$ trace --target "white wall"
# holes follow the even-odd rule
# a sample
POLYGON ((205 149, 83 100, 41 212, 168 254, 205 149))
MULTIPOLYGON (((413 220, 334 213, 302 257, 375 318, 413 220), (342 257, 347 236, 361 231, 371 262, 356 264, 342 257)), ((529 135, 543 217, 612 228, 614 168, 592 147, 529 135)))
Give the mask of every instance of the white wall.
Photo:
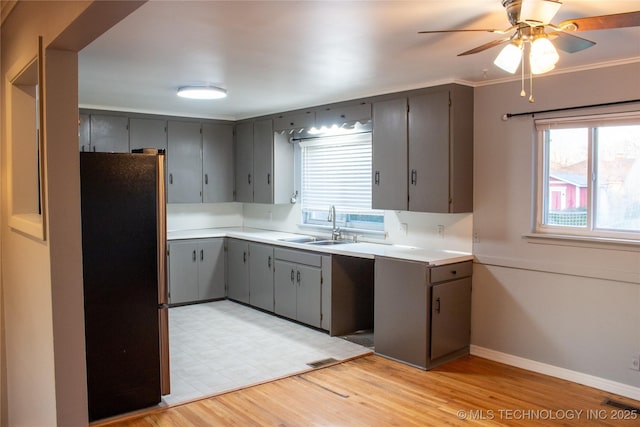
MULTIPOLYGON (((369 235, 357 236, 362 241, 369 241, 388 244, 412 245, 426 248, 445 249, 471 252, 472 226, 472 214, 435 214, 399 211, 385 211, 385 236, 369 235), (444 225, 444 231, 442 235, 438 233, 438 225, 444 225)), ((249 227, 315 235, 329 235, 331 231, 299 226, 301 220, 300 203, 281 205, 244 204, 243 209, 244 226, 249 227)))
POLYGON ((171 204, 167 205, 167 231, 173 231, 191 229, 228 227, 241 227, 243 223, 241 203, 222 203, 218 204, 171 204))
POLYGON ((3 351, 1 388, 2 400, 0 419, 1 426, 86 426, 87 418, 83 315, 79 184, 79 160, 77 152, 77 51, 141 4, 137 2, 18 2, 1 27, 1 124, 0 178, 1 190, 0 255, 3 317, 1 335, 3 351), (6 85, 10 78, 37 56, 38 35, 42 35, 46 47, 44 97, 44 122, 45 148, 41 158, 46 172, 42 183, 45 195, 46 240, 39 240, 10 228, 8 224, 8 209, 11 192, 6 179, 10 170, 7 153, 10 135, 11 109, 7 101, 6 85))
MULTIPOLYGON (((502 121, 503 114, 577 106, 640 98, 640 62, 613 67, 534 78, 535 103, 531 104, 519 97, 520 81, 476 88, 474 130, 475 157, 474 210, 473 229, 478 237, 472 248, 478 262, 474 266, 472 313, 472 344, 480 350, 494 351, 615 382, 623 388, 631 386, 633 396, 640 399, 640 372, 629 369, 632 356, 640 354, 640 251, 639 247, 582 247, 575 245, 536 244, 522 236, 532 231, 533 207, 534 137, 532 116, 524 116, 502 121)), ((584 114, 602 110, 588 109, 568 114, 584 114)), ((640 109, 640 104, 634 104, 631 108, 640 109)))

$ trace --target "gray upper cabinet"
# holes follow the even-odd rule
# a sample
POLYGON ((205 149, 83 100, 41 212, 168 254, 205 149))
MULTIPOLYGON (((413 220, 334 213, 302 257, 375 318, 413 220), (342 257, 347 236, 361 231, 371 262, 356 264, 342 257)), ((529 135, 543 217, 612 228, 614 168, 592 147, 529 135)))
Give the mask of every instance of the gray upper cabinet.
POLYGON ((200 123, 194 122, 168 121, 168 186, 168 203, 200 203, 202 199, 202 158, 201 150, 202 142, 201 127, 200 123))
POLYGON ((407 162, 408 156, 407 133, 407 98, 402 98, 378 102, 373 105, 373 122, 372 145, 373 154, 372 163, 372 207, 376 209, 401 210, 408 210, 408 199, 407 162))
POLYGON ((236 194, 235 200, 239 202, 250 202, 270 204, 288 203, 293 193, 294 182, 293 173, 293 147, 285 133, 279 132, 274 132, 272 119, 265 119, 252 122, 244 122, 237 125, 236 130, 235 156, 236 176, 235 186, 236 194))
POLYGON ((355 105, 330 107, 316 111, 316 127, 329 126, 336 125, 340 126, 344 123, 354 122, 356 121, 365 122, 371 119, 371 104, 365 103, 355 105))
POLYGON ((309 128, 315 126, 315 112, 311 111, 306 112, 284 115, 277 117, 273 120, 273 130, 277 132, 285 130, 309 128))
MULTIPOLYGON (((254 194, 253 201, 257 203, 274 203, 273 195, 274 187, 274 136, 272 120, 258 120, 254 122, 254 151, 253 155, 254 159, 254 175, 255 179, 254 186, 254 194)), ((293 167, 293 163, 289 166, 293 167)))
POLYGON ((373 108, 373 208, 442 213, 472 212, 473 208, 473 88, 454 84, 430 89, 405 99, 377 102, 373 108), (403 180, 400 176, 401 172, 406 176, 403 180))
POLYGON ((233 127, 229 124, 222 124, 204 123, 202 126, 202 169, 203 173, 202 180, 203 189, 202 202, 207 203, 231 202, 234 200, 233 193, 234 188, 233 145, 233 127))
POLYGON ((118 116, 90 114, 90 149, 84 151, 109 152, 118 152, 125 153, 129 152, 129 121, 128 117, 118 116))
POLYGON ((473 208, 473 88, 457 85, 451 85, 440 90, 409 98, 409 210, 427 212, 448 213, 471 212, 473 208))
POLYGON ((91 151, 90 138, 90 114, 79 114, 79 147, 80 151, 91 151))
POLYGON ((253 202, 253 163, 254 159, 253 148, 254 143, 253 128, 253 122, 244 122, 236 125, 235 132, 235 200, 239 202, 253 202))
POLYGON ((167 149, 167 121, 160 119, 134 118, 130 118, 129 127, 130 150, 146 148, 153 148, 165 150, 167 149))

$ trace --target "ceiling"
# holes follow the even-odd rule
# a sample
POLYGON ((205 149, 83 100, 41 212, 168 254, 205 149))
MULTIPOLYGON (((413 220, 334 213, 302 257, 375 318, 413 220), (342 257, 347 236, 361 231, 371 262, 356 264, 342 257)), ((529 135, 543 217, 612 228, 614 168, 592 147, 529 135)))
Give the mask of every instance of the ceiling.
MULTIPOLYGON (((501 48, 493 48, 477 54, 461 57, 457 54, 500 37, 489 33, 417 34, 421 30, 480 28, 507 28, 509 24, 501 0, 347 1, 149 1, 81 51, 79 57, 80 107, 234 120, 391 92, 452 82, 480 85, 515 78, 492 64, 501 48), (228 89, 228 97, 222 100, 186 100, 175 96, 178 86, 204 83, 218 85, 228 89)), ((555 72, 615 62, 640 61, 640 28, 581 32, 580 36, 596 42, 594 47, 572 54, 561 53, 555 72)), ((566 0, 552 23, 572 18, 633 11, 638 9, 638 1, 566 0)))

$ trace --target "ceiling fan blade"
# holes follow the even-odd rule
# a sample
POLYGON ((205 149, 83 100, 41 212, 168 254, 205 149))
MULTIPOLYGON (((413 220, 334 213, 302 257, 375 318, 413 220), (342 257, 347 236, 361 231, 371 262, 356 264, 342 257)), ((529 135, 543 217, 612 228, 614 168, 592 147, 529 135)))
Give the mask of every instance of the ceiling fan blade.
POLYGON ((510 30, 488 29, 457 29, 455 30, 440 30, 424 31, 420 31, 417 33, 422 34, 446 33, 461 32, 481 32, 500 33, 504 33, 510 30))
POLYGON ((596 44, 595 42, 570 34, 562 32, 551 32, 547 34, 553 38, 553 43, 556 48, 564 51, 568 53, 574 53, 583 50, 592 46, 596 44))
POLYGON ((486 50, 504 43, 512 39, 511 35, 510 37, 506 37, 499 39, 494 40, 490 42, 477 47, 459 54, 456 56, 464 56, 477 53, 486 50))
POLYGON ((586 31, 606 29, 620 28, 640 26, 640 11, 634 11, 636 12, 631 12, 607 15, 589 17, 566 20, 556 26, 560 28, 564 31, 586 31))

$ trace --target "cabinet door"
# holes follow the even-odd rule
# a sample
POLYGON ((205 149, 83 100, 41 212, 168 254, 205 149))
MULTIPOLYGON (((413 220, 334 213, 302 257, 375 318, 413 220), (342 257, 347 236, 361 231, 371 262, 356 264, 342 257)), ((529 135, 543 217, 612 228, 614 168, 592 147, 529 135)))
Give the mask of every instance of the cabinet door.
POLYGON ((431 333, 431 359, 435 359, 470 345, 471 282, 471 277, 461 279, 432 286, 431 333))
POLYGON ((279 260, 275 260, 274 283, 274 313, 293 319, 297 319, 297 295, 297 285, 296 278, 297 268, 296 264, 290 262, 279 260))
POLYGON ((254 158, 253 147, 254 143, 253 126, 253 122, 247 122, 236 125, 235 155, 235 200, 239 202, 253 202, 253 168, 254 158))
POLYGON ((429 285, 427 279, 427 268, 424 264, 380 257, 375 260, 374 297, 374 330, 375 352, 419 367, 426 368, 428 352, 428 323, 429 285))
POLYGON ((228 298, 245 303, 249 303, 250 298, 249 291, 249 258, 248 243, 244 241, 230 238, 227 242, 227 279, 228 285, 227 294, 228 298))
POLYGON ((273 143, 274 137, 272 119, 266 120, 258 120, 254 122, 254 173, 255 177, 253 201, 257 203, 274 203, 273 192, 274 173, 273 166, 273 155, 274 147, 273 143))
POLYGON ((189 302, 198 300, 198 266, 197 249, 194 243, 190 242, 174 241, 169 243, 169 280, 170 304, 189 302))
POLYGON ((407 164, 408 160, 407 129, 407 103, 406 98, 392 100, 373 103, 372 162, 372 207, 376 209, 407 210, 408 206, 408 197, 407 164))
POLYGON ((215 299, 225 298, 225 269, 224 238, 217 238, 215 239, 206 239, 198 240, 198 259, 199 263, 198 270, 198 296, 200 300, 215 299))
POLYGON ((250 297, 249 301, 251 305, 272 312, 274 309, 274 252, 273 247, 267 245, 257 244, 249 244, 249 275, 250 289, 249 293, 250 297))
POLYGON ((129 118, 120 116, 96 115, 92 114, 90 119, 91 123, 90 129, 91 151, 104 152, 118 152, 125 153, 129 152, 129 130, 128 128, 129 118))
POLYGON ((301 322, 316 327, 321 327, 321 269, 302 265, 298 265, 296 274, 297 296, 297 315, 296 319, 301 322))
POLYGON ((414 211, 427 212, 448 213, 450 196, 449 187, 450 179, 449 172, 450 168, 449 145, 449 91, 447 90, 409 98, 409 210, 414 211))
POLYGON ((203 203, 210 203, 229 202, 233 201, 234 178, 233 133, 233 129, 232 125, 222 124, 211 124, 207 123, 202 125, 202 153, 203 175, 202 179, 203 185, 203 203))
POLYGON ((168 121, 168 190, 168 203, 200 203, 202 199, 202 168, 200 124, 195 122, 168 121))
POLYGON ((79 147, 80 151, 91 151, 90 140, 90 114, 79 114, 79 147))
POLYGON ((130 149, 132 150, 146 148, 155 148, 165 150, 167 149, 167 121, 158 119, 131 118, 129 126, 130 149))

